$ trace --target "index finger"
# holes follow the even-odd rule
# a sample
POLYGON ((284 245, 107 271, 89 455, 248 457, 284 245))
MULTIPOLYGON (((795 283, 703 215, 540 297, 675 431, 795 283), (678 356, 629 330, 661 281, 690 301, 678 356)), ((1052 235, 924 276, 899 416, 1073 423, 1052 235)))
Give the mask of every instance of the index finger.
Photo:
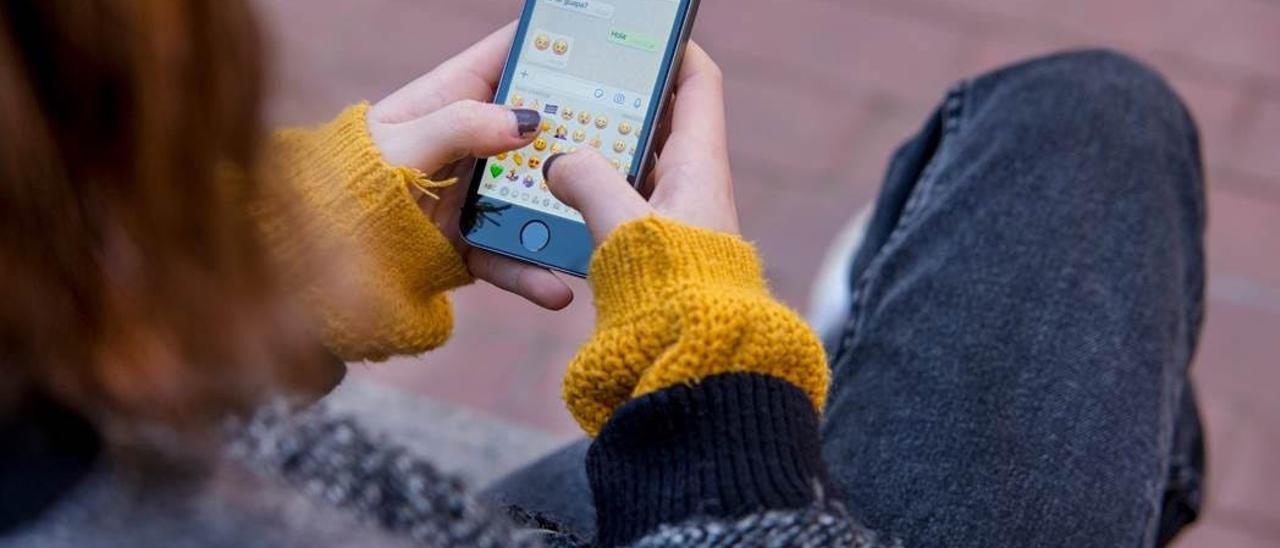
POLYGON ((375 108, 379 121, 386 123, 398 123, 417 119, 455 102, 468 99, 482 101, 490 101, 496 89, 515 34, 516 22, 511 22, 407 85, 381 101, 375 108))

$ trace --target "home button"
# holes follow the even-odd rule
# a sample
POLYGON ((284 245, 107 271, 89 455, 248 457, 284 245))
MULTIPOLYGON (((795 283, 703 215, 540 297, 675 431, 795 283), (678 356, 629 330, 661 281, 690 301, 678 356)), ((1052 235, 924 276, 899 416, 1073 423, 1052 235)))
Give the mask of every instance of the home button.
POLYGON ((525 224, 520 233, 520 242, 523 247, 531 252, 539 252, 547 246, 550 240, 550 231, 547 225, 540 221, 535 220, 525 224))

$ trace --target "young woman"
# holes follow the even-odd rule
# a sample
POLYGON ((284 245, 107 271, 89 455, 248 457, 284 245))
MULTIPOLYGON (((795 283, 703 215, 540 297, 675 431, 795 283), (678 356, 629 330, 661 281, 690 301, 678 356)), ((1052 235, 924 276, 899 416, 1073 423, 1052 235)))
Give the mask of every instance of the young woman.
POLYGON ((502 482, 488 496, 514 506, 511 514, 480 504, 411 453, 368 437, 357 424, 304 402, 335 383, 341 360, 371 359, 430 350, 447 340, 452 322, 446 292, 480 277, 552 309, 568 304, 568 288, 548 272, 470 250, 456 236, 457 205, 463 190, 449 180, 474 157, 519 148, 535 137, 538 113, 487 105, 512 33, 506 28, 376 105, 355 105, 321 128, 260 136, 261 63, 251 13, 237 0, 78 0, 4 3, 0 10, 0 359, 6 379, 0 400, 0 544, 23 546, 286 545, 832 545, 1155 544, 1194 516, 1200 467, 1194 405, 1185 374, 1199 325, 1203 202, 1194 127, 1163 81, 1127 58, 1096 52, 1045 59, 973 80, 956 89, 924 131, 898 154, 853 270, 854 307, 831 369, 817 338, 795 314, 769 296, 756 252, 737 235, 718 69, 695 44, 680 72, 670 137, 662 151, 649 200, 642 198, 590 151, 552 158, 544 166, 555 194, 584 213, 598 246, 590 274, 599 313, 597 332, 568 367, 565 402, 590 438, 502 482))

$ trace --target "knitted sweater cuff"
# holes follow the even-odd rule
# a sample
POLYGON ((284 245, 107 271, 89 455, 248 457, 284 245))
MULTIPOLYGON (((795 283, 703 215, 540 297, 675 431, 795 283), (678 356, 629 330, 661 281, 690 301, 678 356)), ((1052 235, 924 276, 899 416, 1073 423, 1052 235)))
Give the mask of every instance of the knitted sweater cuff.
POLYGON ((598 312, 597 330, 570 364, 563 386, 563 396, 574 417, 589 435, 596 435, 615 409, 632 399, 673 386, 695 384, 714 375, 737 372, 769 375, 790 382, 807 394, 816 410, 824 405, 829 377, 822 345, 805 322, 795 313, 769 295, 754 248, 739 237, 692 227, 654 216, 622 225, 602 244, 589 268, 598 312))
POLYGON ((656 530, 659 525, 673 525, 695 518, 730 519, 768 510, 804 508, 822 497, 829 482, 822 460, 817 414, 802 391, 779 379, 757 374, 728 374, 708 378, 696 386, 677 386, 633 400, 618 410, 589 449, 587 466, 598 516, 598 545, 606 546, 624 545, 656 530))
POLYGON ((419 170, 387 164, 366 129, 367 103, 350 107, 331 122, 316 129, 279 131, 272 141, 273 177, 285 180, 294 203, 262 208, 263 230, 307 304, 317 312, 326 345, 343 360, 382 360, 394 355, 418 353, 442 345, 451 333, 452 317, 445 291, 471 282, 467 268, 451 243, 419 208, 409 186, 435 186, 419 170), (298 223, 282 223, 285 210, 293 210, 298 223))

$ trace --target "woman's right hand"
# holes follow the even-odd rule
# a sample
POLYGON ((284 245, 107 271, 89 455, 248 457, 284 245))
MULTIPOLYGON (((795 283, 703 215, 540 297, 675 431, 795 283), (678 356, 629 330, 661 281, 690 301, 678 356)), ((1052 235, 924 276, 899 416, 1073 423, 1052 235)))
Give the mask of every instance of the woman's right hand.
POLYGON ((727 145, 722 73, 710 56, 696 43, 690 42, 677 78, 671 117, 671 131, 652 171, 650 199, 646 201, 596 150, 585 148, 573 153, 553 156, 544 165, 544 172, 550 189, 558 199, 582 213, 597 247, 621 224, 655 214, 690 225, 737 235, 739 227, 733 192, 727 145))
POLYGON ((596 437, 624 403, 677 386, 690 386, 720 374, 749 373, 781 379, 803 390, 818 410, 824 405, 829 377, 821 343, 801 317, 770 296, 756 249, 740 237, 728 159, 721 72, 703 49, 691 42, 678 77, 670 133, 654 168, 650 198, 646 202, 595 150, 585 149, 547 161, 547 184, 560 200, 582 212, 597 247, 589 271, 597 317, 596 331, 581 348, 565 372, 562 394, 568 408, 587 434, 596 437))

